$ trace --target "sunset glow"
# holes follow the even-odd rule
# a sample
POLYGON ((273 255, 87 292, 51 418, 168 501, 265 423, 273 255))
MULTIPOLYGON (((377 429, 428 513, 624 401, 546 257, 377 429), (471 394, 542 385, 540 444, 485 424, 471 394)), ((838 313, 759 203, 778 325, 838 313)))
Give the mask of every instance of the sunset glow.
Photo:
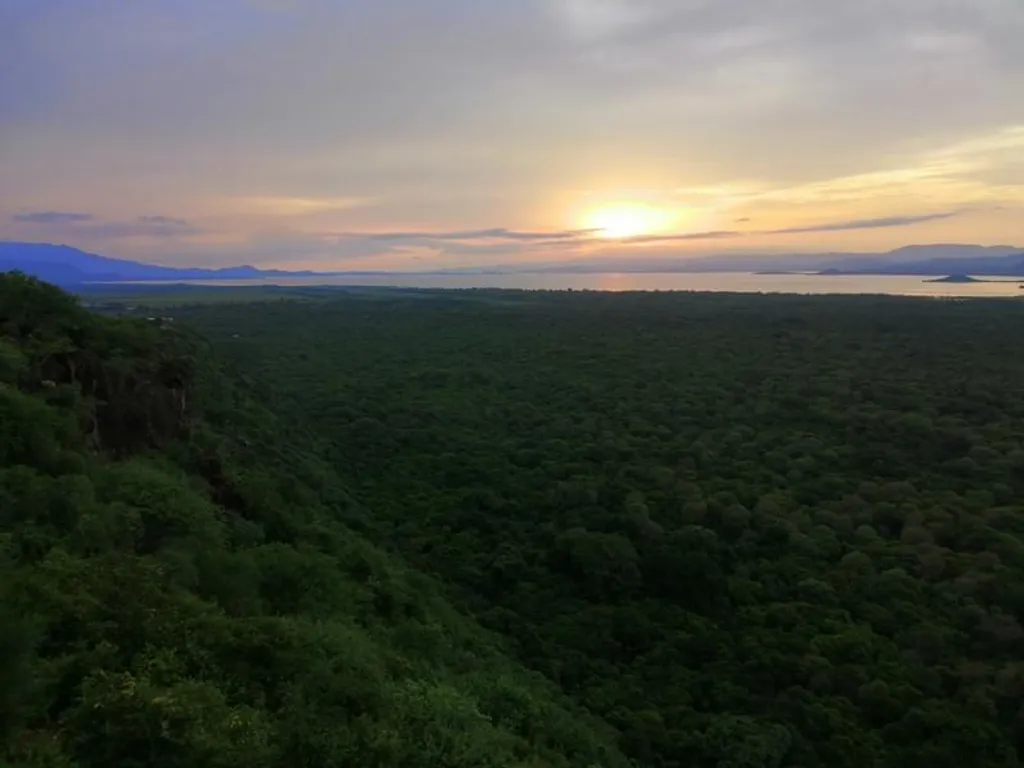
POLYGON ((939 0, 887 4, 650 0, 544 0, 538 3, 396 0, 386 3, 241 0, 214 14, 205 3, 64 2, 0 2, 0 28, 14 30, 18 45, 0 47, 0 70, 20 73, 0 81, 0 167, 16 184, 0 185, 0 241, 65 244, 106 256, 179 266, 288 268, 314 264, 329 270, 413 270, 572 262, 609 257, 685 259, 737 252, 808 253, 880 253, 912 244, 958 243, 1015 246, 1024 242, 1024 99, 1024 62, 1019 43, 1024 16, 1022 0, 978 0, 984 11, 938 12, 939 0))
POLYGON ((598 236, 610 239, 624 239, 653 234, 666 230, 671 223, 671 218, 666 212, 644 204, 627 204, 606 205, 588 212, 584 217, 582 224, 584 228, 596 230, 598 236))

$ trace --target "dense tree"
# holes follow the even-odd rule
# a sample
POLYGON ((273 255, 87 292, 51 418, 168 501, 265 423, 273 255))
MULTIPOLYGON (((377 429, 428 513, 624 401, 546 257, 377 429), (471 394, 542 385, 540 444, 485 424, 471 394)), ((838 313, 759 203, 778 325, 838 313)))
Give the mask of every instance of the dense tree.
POLYGON ((20 768, 88 768, 92 766, 403 766, 626 766, 613 730, 508 657, 501 641, 452 608, 435 581, 402 565, 354 531, 368 520, 333 469, 317 455, 317 439, 262 407, 193 334, 157 323, 91 314, 68 295, 33 278, 0 274, 0 764, 20 768))
POLYGON ((888 298, 571 293, 325 291, 258 305, 207 302, 175 308, 176 319, 200 331, 254 383, 281 419, 316 432, 318 450, 370 514, 338 513, 375 542, 443 582, 452 600, 511 641, 519 658, 617 730, 620 747, 641 764, 660 766, 1005 766, 1018 764, 1024 737, 1019 665, 1024 643, 1024 366, 1019 334, 1024 304, 1012 301, 955 301, 888 298))

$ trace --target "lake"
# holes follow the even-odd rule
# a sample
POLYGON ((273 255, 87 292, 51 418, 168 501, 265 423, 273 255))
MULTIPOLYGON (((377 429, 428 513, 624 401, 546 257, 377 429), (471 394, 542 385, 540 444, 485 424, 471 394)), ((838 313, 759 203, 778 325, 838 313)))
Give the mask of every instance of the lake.
POLYGON ((933 283, 920 276, 777 274, 731 273, 697 273, 493 274, 462 275, 393 273, 386 275, 370 275, 311 278, 289 278, 185 281, 191 284, 229 286, 275 285, 286 286, 310 286, 315 285, 466 289, 471 288, 492 288, 538 290, 668 291, 823 294, 877 294, 941 297, 1024 297, 1019 282, 1001 278, 991 278, 994 282, 958 283, 933 283))

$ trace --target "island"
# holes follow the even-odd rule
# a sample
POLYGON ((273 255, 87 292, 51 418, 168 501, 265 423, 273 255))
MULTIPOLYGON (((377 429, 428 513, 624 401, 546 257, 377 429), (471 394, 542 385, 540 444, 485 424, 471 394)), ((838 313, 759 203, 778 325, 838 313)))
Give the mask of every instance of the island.
POLYGON ((926 280, 923 282, 932 283, 971 283, 990 282, 979 279, 966 274, 952 274, 939 278, 935 278, 926 280))

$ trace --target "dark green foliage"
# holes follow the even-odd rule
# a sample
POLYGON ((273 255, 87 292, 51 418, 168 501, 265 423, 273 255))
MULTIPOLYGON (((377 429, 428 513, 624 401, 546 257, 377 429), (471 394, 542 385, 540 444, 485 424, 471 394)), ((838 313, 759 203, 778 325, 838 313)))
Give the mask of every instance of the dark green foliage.
MULTIPOLYGON (((309 426, 322 442, 317 447, 371 514, 339 506, 341 518, 426 573, 445 581, 452 599, 513 642, 518 657, 618 731, 620 747, 643 765, 688 767, 971 768, 1017 766, 1024 743, 1024 458, 1024 303, 848 297, 476 293, 340 296, 335 300, 176 308, 177 319, 201 331, 248 376, 284 424, 309 426)), ((499 722, 523 734, 532 705, 517 686, 478 699, 499 722)), ((432 630, 397 597, 375 597, 375 606, 393 621, 415 621, 400 641, 433 653, 432 630)), ((317 577, 317 559, 302 554, 269 570, 277 589, 317 577)), ((254 497, 242 504, 275 541, 290 541, 288 527, 254 497)), ((400 699, 442 706, 448 693, 421 696, 413 686, 400 699)), ((469 717, 453 703, 450 718, 469 717)))
POLYGON ((14 273, 0 276, 0 765, 32 768, 338 766, 626 766, 610 728, 564 698, 549 681, 509 660, 497 639, 449 606, 434 581, 399 564, 346 525, 368 526, 369 514, 352 500, 333 469, 315 455, 316 441, 261 407, 220 368, 203 343, 164 324, 92 315, 65 293, 14 273))

